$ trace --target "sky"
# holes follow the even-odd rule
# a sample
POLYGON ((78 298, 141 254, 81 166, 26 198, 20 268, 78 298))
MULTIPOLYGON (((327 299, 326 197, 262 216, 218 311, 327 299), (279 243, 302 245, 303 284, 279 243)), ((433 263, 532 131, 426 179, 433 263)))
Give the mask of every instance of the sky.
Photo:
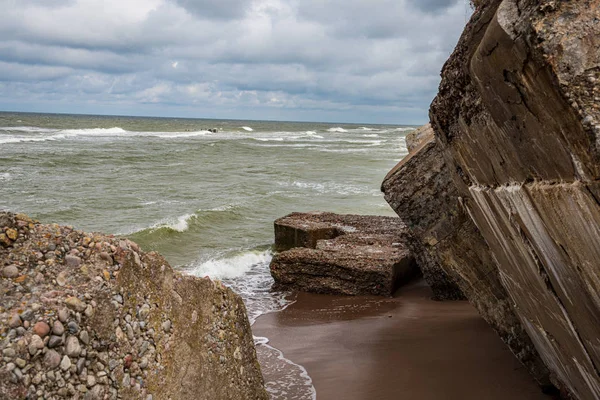
POLYGON ((420 124, 427 121, 428 108, 437 91, 440 70, 453 49, 471 12, 467 0, 0 0, 0 111, 16 111, 207 118, 408 124, 420 124))

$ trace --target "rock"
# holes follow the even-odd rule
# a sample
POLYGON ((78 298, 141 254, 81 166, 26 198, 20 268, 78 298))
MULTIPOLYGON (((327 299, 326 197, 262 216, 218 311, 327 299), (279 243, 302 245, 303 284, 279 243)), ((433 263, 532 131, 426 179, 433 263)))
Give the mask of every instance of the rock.
POLYGON ((17 267, 14 265, 10 265, 5 267, 4 267, 2 271, 2 275, 7 278, 14 278, 18 276, 19 275, 19 271, 17 267))
POLYGON ((52 335, 54 336, 51 336, 48 342, 48 347, 50 348, 54 348, 62 345, 63 343, 63 341, 62 336, 58 336, 52 335))
POLYGON ((23 311, 20 316, 20 318, 24 321, 30 321, 34 318, 35 314, 34 314, 33 310, 29 309, 24 311, 23 311))
POLYGON ((275 221, 275 233, 276 247, 280 249, 292 248, 274 255, 270 265, 271 273, 277 284, 300 290, 321 293, 331 293, 351 295, 368 294, 390 296, 403 283, 415 275, 418 271, 412 255, 401 241, 406 228, 398 218, 370 216, 340 215, 329 213, 294 213, 275 221))
MULTIPOLYGON (((419 143, 413 143, 413 151, 388 173, 381 186, 386 200, 410 229, 406 236, 408 245, 417 257, 419 265, 425 279, 433 291, 436 300, 463 299, 463 294, 457 283, 462 283, 460 276, 444 264, 449 260, 445 256, 447 252, 440 251, 440 247, 447 248, 446 243, 453 243, 455 236, 462 235, 462 226, 471 221, 460 208, 456 189, 430 127, 427 125, 419 130, 419 143)), ((467 229, 476 229, 472 223, 467 229)), ((453 262, 458 257, 449 257, 453 262)), ((485 245, 481 237, 479 244, 485 245)), ((463 248, 459 248, 460 253, 464 253, 463 248)))
POLYGON ((60 286, 65 286, 67 281, 67 271, 61 271, 63 272, 59 273, 56 279, 57 284, 60 286))
MULTIPOLYGON (((53 323, 52 333, 59 336, 63 334, 65 330, 64 326, 59 319, 53 323)), ((66 320, 66 316, 64 319, 66 320)), ((60 314, 59 317, 60 319, 60 314)))
POLYGON ((9 327, 14 328, 21 326, 21 320, 20 316, 16 313, 15 313, 11 315, 9 322, 9 327))
POLYGON ((43 338, 50 332, 50 328, 48 324, 47 323, 43 321, 38 321, 40 322, 35 323, 33 329, 34 333, 43 338))
POLYGON ((81 258, 73 255, 67 255, 66 254, 65 259, 66 266, 72 269, 77 268, 81 265, 82 261, 81 258))
POLYGON ((67 321, 68 317, 68 310, 63 308, 58 311, 58 317, 60 322, 64 323, 67 321))
POLYGON ((8 238, 13 241, 17 240, 18 236, 18 231, 14 229, 10 228, 6 230, 5 233, 8 238))
POLYGON ((58 367, 61 363, 61 358, 59 354, 59 353, 54 350, 47 350, 44 356, 44 363, 48 369, 54 369, 58 367))
POLYGON ((72 365, 70 360, 68 356, 66 355, 64 355, 60 363, 60 368, 62 371, 66 371, 70 369, 71 365, 72 365))
POLYGON ((79 331, 79 325, 74 321, 70 321, 67 325, 67 326, 69 333, 74 335, 78 333, 79 331))
MULTIPOLYGON (((22 274, 11 281, 0 279, 11 290, 0 292, 0 318, 6 329, 1 328, 0 399, 16 384, 24 391, 6 398, 119 398, 226 399, 268 399, 257 361, 250 327, 242 299, 218 282, 183 275, 172 269, 164 259, 155 253, 143 253, 135 243, 99 234, 87 235, 72 228, 55 225, 43 225, 36 222, 31 225, 19 225, 19 238, 15 241, 5 237, 9 243, 0 245, 0 268, 18 263, 22 274), (217 345, 226 362, 219 365, 219 359, 211 356, 216 336, 223 339, 217 345), (109 248, 115 263, 101 253, 109 248), (240 349, 240 360, 232 357, 236 348, 240 349), (190 323, 193 310, 196 314, 195 323, 190 323), (43 329, 39 321, 49 325, 43 329), (11 372, 5 372, 10 363, 11 372)), ((12 213, 0 212, 0 221, 8 221, 8 227, 17 226, 12 213)))
POLYGON ((425 139, 433 135, 433 131, 430 124, 427 124, 415 130, 408 133, 405 138, 406 146, 409 153, 412 153, 414 149, 418 147, 421 142, 425 139))
MULTIPOLYGON (((460 233, 448 228, 451 236, 431 246, 440 247, 436 259, 488 321, 496 328, 512 350, 541 385, 554 384, 563 394, 586 400, 600 398, 600 347, 597 342, 600 335, 600 275, 598 271, 600 227, 600 110, 598 106, 600 69, 598 2, 518 1, 503 0, 479 3, 454 52, 444 67, 439 92, 429 111, 436 144, 453 184, 450 207, 429 210, 434 214, 430 220, 448 221, 442 214, 453 209, 459 214, 449 216, 460 220, 460 233), (466 291, 469 282, 476 286, 466 291), (468 260, 480 260, 473 266, 468 260)), ((399 194, 401 178, 388 188, 399 194)), ((418 226, 426 233, 432 225, 418 226)))
POLYGON ((82 330, 79 336, 80 340, 86 345, 88 345, 90 342, 89 336, 88 332, 84 330, 83 332, 82 330))
POLYGON ((65 346, 65 353, 70 357, 76 358, 77 357, 81 354, 81 347, 78 339, 74 336, 69 336, 66 341, 65 346))
POLYGON ((70 309, 81 312, 85 310, 86 306, 84 302, 80 300, 76 297, 70 297, 65 300, 65 303, 70 309))

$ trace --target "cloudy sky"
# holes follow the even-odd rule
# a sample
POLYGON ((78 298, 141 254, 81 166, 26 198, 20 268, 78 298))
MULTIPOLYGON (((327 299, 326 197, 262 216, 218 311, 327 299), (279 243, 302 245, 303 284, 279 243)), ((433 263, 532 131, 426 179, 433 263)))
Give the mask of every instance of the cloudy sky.
POLYGON ((418 124, 426 121, 428 107, 437 90, 440 69, 456 43, 470 11, 467 0, 0 0, 0 111, 22 111, 215 118, 257 119, 418 124))

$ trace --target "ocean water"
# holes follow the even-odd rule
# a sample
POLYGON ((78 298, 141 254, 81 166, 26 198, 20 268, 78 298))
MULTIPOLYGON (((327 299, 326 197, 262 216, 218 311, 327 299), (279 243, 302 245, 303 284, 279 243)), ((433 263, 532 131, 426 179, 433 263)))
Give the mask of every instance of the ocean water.
MULTIPOLYGON (((272 291, 268 264, 272 256, 273 220, 294 211, 324 210, 340 213, 394 215, 380 193, 379 186, 386 173, 407 153, 404 136, 415 127, 405 126, 160 118, 10 113, 0 113, 0 209, 23 212, 41 221, 72 225, 85 231, 99 231, 130 237, 146 251, 157 250, 175 267, 189 274, 220 279, 244 297, 252 324, 260 314, 280 310, 293 301, 288 293, 272 291)), ((273 399, 309 399, 315 397, 309 373, 268 344, 268 338, 254 338, 269 392, 273 399)))

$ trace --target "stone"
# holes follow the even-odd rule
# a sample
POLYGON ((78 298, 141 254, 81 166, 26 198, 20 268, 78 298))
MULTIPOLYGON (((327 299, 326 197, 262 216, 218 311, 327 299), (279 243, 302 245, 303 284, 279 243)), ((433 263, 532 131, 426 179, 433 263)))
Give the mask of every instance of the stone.
POLYGON ((73 335, 78 333, 80 328, 79 329, 79 325, 74 321, 70 321, 67 325, 68 330, 70 334, 74 334, 73 335))
POLYGON ((90 342, 89 335, 87 331, 84 330, 83 329, 79 335, 79 339, 86 345, 88 345, 90 342))
POLYGON ((38 321, 38 322, 34 324, 33 329, 34 333, 43 338, 50 332, 50 328, 48 324, 46 322, 42 321, 38 321))
MULTIPOLYGON (((600 346, 600 314, 598 261, 600 257, 600 141, 600 110, 598 106, 600 69, 598 2, 532 1, 505 1, 480 2, 451 57, 444 65, 439 91, 430 108, 431 125, 435 134, 435 146, 446 166, 451 183, 452 204, 439 210, 431 208, 430 221, 447 221, 443 213, 456 209, 460 231, 428 224, 417 227, 423 231, 448 232, 452 235, 440 241, 438 236, 431 235, 430 249, 436 246, 437 251, 428 252, 501 336, 535 379, 547 389, 552 384, 567 398, 600 399, 600 346), (467 261, 476 259, 482 262, 474 266, 467 261)), ((402 177, 396 175, 397 183, 388 186, 393 198, 400 194, 402 177)), ((417 232, 414 236, 423 243, 422 236, 417 232)))
POLYGON ((171 321, 168 320, 162 323, 162 328, 164 332, 169 332, 171 328, 171 321))
POLYGON ((63 345, 63 340, 62 336, 60 336, 52 335, 49 340, 47 345, 48 345, 49 348, 54 348, 63 345))
POLYGON ((410 132, 405 136, 405 140, 407 149, 409 153, 412 153, 414 149, 416 149, 423 140, 433 134, 433 131, 430 124, 427 124, 410 132))
MULTIPOLYGON (((210 393, 211 400, 250 399, 264 400, 268 398, 258 364, 250 327, 242 299, 231 290, 219 283, 184 275, 170 267, 166 260, 156 253, 144 253, 132 242, 97 233, 92 235, 57 225, 36 224, 31 226, 21 225, 17 241, 0 245, 0 286, 3 281, 9 290, 0 290, 0 320, 5 326, 0 331, 0 373, 5 373, 0 380, 0 397, 18 383, 26 392, 8 398, 51 398, 112 399, 146 398, 151 391, 154 398, 177 399, 196 398, 199 393, 210 393), (214 344, 210 339, 218 327, 230 345, 241 350, 241 359, 237 360, 227 353, 227 362, 218 370, 205 358, 214 344), (9 282, 1 276, 3 267, 18 263, 23 274, 9 282), (189 322, 191 310, 197 310, 198 317, 193 326, 189 322), (170 332, 177 332, 177 339, 165 334, 161 325, 168 321, 164 328, 170 332), (122 342, 116 335, 120 328, 127 331, 122 342), (141 319, 136 307, 145 305, 141 319), (243 376, 236 374, 242 364, 245 369, 243 376), (99 254, 110 249, 111 257, 99 254), (7 373, 4 367, 10 363, 11 371, 7 373), (123 365, 128 355, 127 370, 123 365), (67 271, 57 280, 61 271, 67 271), (87 276, 80 274, 86 269, 87 276)), ((0 211, 0 221, 9 221, 8 226, 15 226, 13 214, 0 211)), ((225 343, 219 343, 219 348, 228 353, 225 343)))
POLYGON ((8 238, 13 241, 17 240, 18 236, 18 231, 14 229, 10 228, 6 230, 5 233, 8 238))
POLYGON ((31 339, 30 344, 31 345, 38 349, 42 349, 44 346, 44 344, 42 338, 38 335, 34 334, 31 339))
POLYGON ((63 308, 58 311, 58 317, 60 322, 64 323, 67 321, 68 317, 68 310, 63 308))
POLYGON ((71 366, 71 362, 68 356, 66 355, 64 355, 60 363, 60 368, 62 371, 66 371, 69 370, 71 366))
POLYGON ((303 291, 350 295, 372 295, 391 296, 399 286, 419 273, 411 253, 402 242, 406 228, 399 218, 372 216, 344 215, 314 212, 315 213, 293 213, 275 221, 275 244, 281 251, 274 256, 270 264, 270 271, 277 285, 303 291))
POLYGON ((20 316, 16 313, 12 313, 8 323, 9 327, 14 328, 21 326, 21 320, 20 316))
POLYGON ((14 278, 18 276, 19 275, 19 271, 17 267, 14 265, 10 265, 5 267, 4 267, 2 271, 2 275, 7 278, 14 278))
POLYGON ((65 258, 65 262, 66 266, 73 269, 74 268, 79 268, 82 262, 81 258, 77 256, 71 255, 66 255, 65 258))
POLYGON ((140 319, 145 320, 148 316, 150 312, 150 308, 148 304, 143 304, 138 313, 140 319))
POLYGON ((47 350, 44 356, 44 363, 48 369, 54 369, 58 367, 61 363, 61 358, 59 354, 59 353, 54 350, 47 350))
POLYGON ((3 357, 10 358, 12 358, 16 356, 16 351, 12 348, 6 348, 2 350, 3 357))
MULTIPOLYGON (((60 336, 61 335, 65 332, 65 330, 64 326, 60 320, 55 320, 57 321, 54 321, 52 330, 53 334, 60 336)), ((64 319, 66 320, 66 316, 64 319)))
POLYGON ((76 297, 69 297, 65 300, 65 305, 66 303, 67 307, 73 310, 81 312, 85 310, 86 306, 87 307, 85 303, 76 297))
POLYGON ((67 282, 67 277, 68 271, 65 270, 58 274, 57 278, 56 276, 56 281, 59 286, 65 286, 67 282))
POLYGON ((34 314, 33 310, 29 309, 24 311, 23 311, 20 316, 23 321, 30 321, 34 318, 35 314, 34 314))
POLYGON ((77 337, 73 336, 69 336, 66 340, 65 345, 65 353, 70 357, 76 358, 77 357, 81 354, 81 350, 82 350, 81 346, 77 337))

